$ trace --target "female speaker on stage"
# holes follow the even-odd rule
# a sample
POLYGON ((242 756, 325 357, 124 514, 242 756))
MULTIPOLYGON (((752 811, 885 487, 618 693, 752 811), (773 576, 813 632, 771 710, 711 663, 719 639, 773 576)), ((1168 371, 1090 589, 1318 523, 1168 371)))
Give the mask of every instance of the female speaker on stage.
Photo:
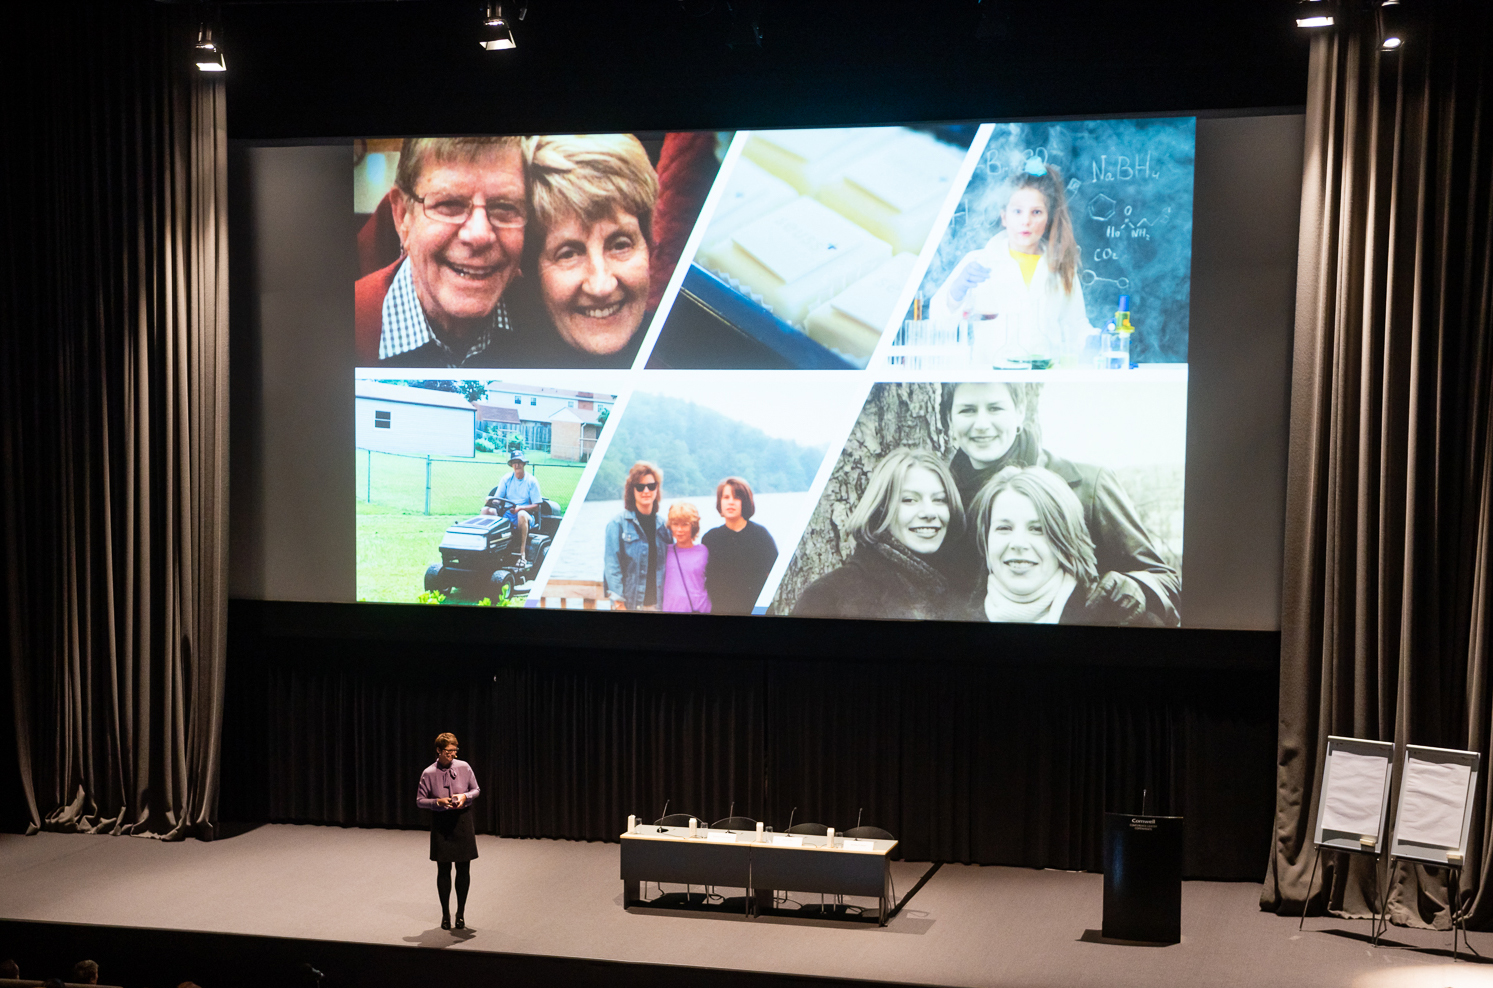
POLYGON ((417 806, 432 811, 430 858, 437 863, 437 885, 442 911, 441 929, 452 929, 449 900, 452 885, 451 866, 455 864, 457 903, 455 929, 465 928, 464 909, 470 882, 469 863, 478 856, 469 805, 481 792, 469 763, 457 759, 458 740, 449 731, 435 738, 436 761, 422 772, 417 793, 417 806))

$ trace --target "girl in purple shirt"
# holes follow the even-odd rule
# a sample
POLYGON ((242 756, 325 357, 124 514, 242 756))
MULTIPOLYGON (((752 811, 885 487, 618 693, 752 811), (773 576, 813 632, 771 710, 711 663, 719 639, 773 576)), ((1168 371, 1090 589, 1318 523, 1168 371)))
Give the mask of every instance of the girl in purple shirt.
POLYGON ((687 502, 673 504, 668 510, 667 523, 675 542, 666 549, 661 611, 680 613, 710 613, 711 602, 705 587, 705 573, 710 550, 703 545, 694 544, 700 528, 700 515, 694 505, 687 502))
POLYGON ((438 864, 437 885, 442 911, 441 929, 452 929, 449 900, 452 885, 451 866, 455 864, 457 901, 455 928, 464 929, 464 908, 470 884, 469 863, 478 856, 469 805, 481 793, 470 765, 457 759, 458 742, 453 733, 439 734, 435 741, 437 761, 422 772, 417 792, 417 805, 422 809, 432 811, 430 858, 438 864))

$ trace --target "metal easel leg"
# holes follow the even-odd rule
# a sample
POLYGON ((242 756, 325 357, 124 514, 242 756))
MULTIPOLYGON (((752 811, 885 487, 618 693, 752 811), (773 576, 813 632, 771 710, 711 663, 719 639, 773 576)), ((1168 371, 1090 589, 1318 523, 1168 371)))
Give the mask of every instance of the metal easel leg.
POLYGON ((1390 891, 1393 881, 1393 866, 1394 859, 1392 855, 1386 857, 1384 880, 1380 901, 1379 918, 1375 925, 1375 933, 1373 939, 1373 945, 1378 947, 1382 932, 1387 932, 1388 921, 1387 914, 1387 905, 1390 891))
POLYGON ((1298 930, 1304 929, 1304 922, 1309 904, 1312 887, 1320 860, 1322 850, 1320 846, 1315 851, 1313 868, 1310 875, 1307 889, 1303 899, 1303 905, 1301 917, 1298 926, 1298 930))
POLYGON ((1454 867, 1449 870, 1449 904, 1451 911, 1453 934, 1453 962, 1458 961, 1458 910, 1460 894, 1460 869, 1454 867))

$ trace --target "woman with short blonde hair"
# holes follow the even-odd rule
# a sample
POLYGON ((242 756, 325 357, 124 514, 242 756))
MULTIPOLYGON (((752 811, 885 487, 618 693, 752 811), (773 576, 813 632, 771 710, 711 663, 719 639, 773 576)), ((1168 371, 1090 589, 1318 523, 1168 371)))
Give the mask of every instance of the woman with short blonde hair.
POLYGON ((696 543, 700 528, 700 512, 691 502, 676 502, 668 509, 667 522, 674 542, 666 549, 661 611, 678 613, 711 613, 712 603, 706 588, 706 572, 711 552, 705 545, 696 543))
POLYGON ((564 347, 567 366, 578 357, 603 366, 630 366, 647 320, 650 285, 653 211, 659 195, 659 180, 647 153, 636 137, 628 134, 543 136, 531 139, 528 154, 529 198, 533 217, 526 240, 524 270, 536 275, 544 313, 564 347))

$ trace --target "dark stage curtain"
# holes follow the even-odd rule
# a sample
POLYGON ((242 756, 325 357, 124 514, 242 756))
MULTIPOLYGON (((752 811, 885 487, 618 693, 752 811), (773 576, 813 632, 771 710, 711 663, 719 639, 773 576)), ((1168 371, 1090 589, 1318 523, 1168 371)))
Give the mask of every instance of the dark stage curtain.
POLYGON ((216 803, 226 616, 224 538, 227 462, 226 138, 223 83, 199 76, 186 57, 196 29, 183 10, 145 0, 103 4, 26 6, 10 16, 5 64, 7 120, 14 138, 4 155, 10 232, 0 240, 0 321, 7 339, 0 351, 0 565, 20 783, 31 828, 183 837, 209 834, 216 803))
POLYGON ((707 822, 725 816, 732 802, 740 815, 762 814, 763 662, 672 658, 435 644, 419 649, 430 657, 414 662, 408 649, 364 646, 330 659, 326 641, 281 641, 234 644, 227 730, 235 743, 225 754, 225 819, 390 827, 426 827, 430 816, 414 805, 419 774, 434 761, 434 737, 445 730, 454 733, 484 792, 473 810, 478 831, 506 836, 616 840, 629 813, 651 821, 664 809, 695 814, 707 822))
POLYGON ((1268 657, 1277 647, 1275 635, 1247 635, 1242 649, 1228 633, 1126 632, 1115 649, 1121 666, 1082 666, 1060 660, 1054 640, 1023 661, 891 656, 863 660, 737 659, 721 656, 440 643, 418 645, 257 636, 247 619, 232 636, 225 732, 223 820, 424 827, 429 819, 414 806, 415 786, 440 730, 454 731, 487 796, 475 810, 480 833, 615 841, 629 812, 651 820, 664 806, 716 820, 732 809, 782 829, 791 817, 847 829, 861 820, 897 834, 907 859, 1099 870, 1103 811, 1137 812, 1146 789, 1151 810, 1186 816, 1186 869, 1195 877, 1255 878, 1269 830, 1276 672, 1255 664, 1213 668, 1137 667, 1159 642, 1187 635, 1223 665, 1256 647, 1268 657))
POLYGON ((1118 668, 987 659, 981 662, 908 659, 861 664, 778 661, 770 667, 768 702, 768 802, 782 820, 796 804, 797 818, 848 829, 859 817, 900 837, 902 855, 910 859, 1101 871, 1103 814, 1146 812, 1185 816, 1184 870, 1189 877, 1240 878, 1257 876, 1257 849, 1269 826, 1261 801, 1271 789, 1270 770, 1259 756, 1269 750, 1272 675, 1236 670, 1118 668))
MULTIPOLYGON (((1311 52, 1289 456, 1275 833, 1261 907, 1287 913, 1301 911, 1313 858, 1311 839, 1326 739, 1331 734, 1479 750, 1484 766, 1463 883, 1472 923, 1485 928, 1493 921, 1487 869, 1490 672, 1490 551, 1493 547, 1493 363, 1490 306, 1493 289, 1493 62, 1486 51, 1493 32, 1493 4, 1451 0, 1403 7, 1411 20, 1402 52, 1381 55, 1373 12, 1346 5, 1338 32, 1315 38, 1311 52)), ((1449 921, 1444 874, 1402 865, 1393 877, 1390 917, 1398 924, 1446 926, 1449 921)), ((1369 859, 1356 855, 1350 864, 1328 859, 1308 904, 1347 916, 1368 916, 1376 883, 1369 859)))

